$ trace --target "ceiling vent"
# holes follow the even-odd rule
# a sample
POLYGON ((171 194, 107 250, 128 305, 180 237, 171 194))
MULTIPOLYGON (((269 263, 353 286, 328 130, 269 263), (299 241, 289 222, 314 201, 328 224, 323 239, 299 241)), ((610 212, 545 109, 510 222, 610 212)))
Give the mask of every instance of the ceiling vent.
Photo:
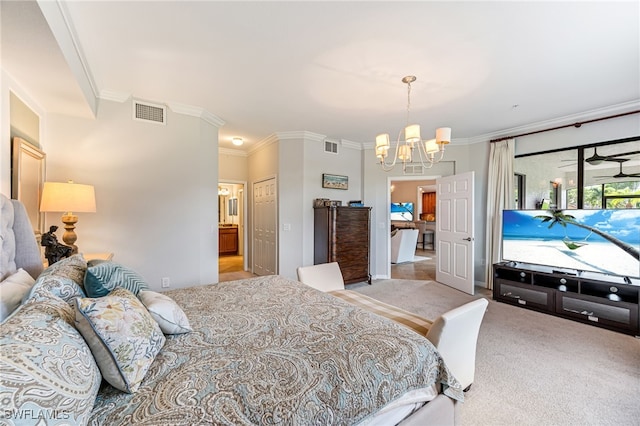
POLYGON ((324 151, 328 153, 338 154, 338 142, 325 139, 324 144, 324 151))
POLYGON ((166 106, 153 104, 134 100, 133 102, 134 120, 152 122, 165 125, 166 123, 166 106))

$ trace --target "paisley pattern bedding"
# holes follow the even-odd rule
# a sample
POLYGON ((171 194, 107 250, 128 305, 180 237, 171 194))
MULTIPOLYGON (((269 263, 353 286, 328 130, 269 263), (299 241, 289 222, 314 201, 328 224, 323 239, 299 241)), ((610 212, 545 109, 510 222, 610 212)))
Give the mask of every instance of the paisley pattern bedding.
POLYGON ((193 329, 190 333, 170 336, 135 394, 127 394, 104 384, 99 393, 89 422, 94 425, 115 424, 225 424, 230 425, 275 424, 300 425, 304 424, 351 425, 362 421, 409 391, 437 385, 446 395, 462 401, 462 389, 429 341, 407 328, 348 304, 332 296, 279 276, 267 276, 167 292, 184 310, 193 329))

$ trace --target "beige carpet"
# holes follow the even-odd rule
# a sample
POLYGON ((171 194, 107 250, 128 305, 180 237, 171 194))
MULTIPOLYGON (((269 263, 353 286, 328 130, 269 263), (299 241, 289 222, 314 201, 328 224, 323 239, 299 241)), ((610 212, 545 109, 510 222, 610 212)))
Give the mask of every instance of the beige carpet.
POLYGON ((432 318, 475 297, 486 297, 490 302, 479 336, 475 381, 461 409, 461 425, 640 425, 640 339, 626 335, 493 301, 487 289, 477 289, 477 295, 473 297, 433 281, 399 280, 376 280, 372 285, 356 284, 347 287, 380 300, 403 308, 428 318, 432 318))

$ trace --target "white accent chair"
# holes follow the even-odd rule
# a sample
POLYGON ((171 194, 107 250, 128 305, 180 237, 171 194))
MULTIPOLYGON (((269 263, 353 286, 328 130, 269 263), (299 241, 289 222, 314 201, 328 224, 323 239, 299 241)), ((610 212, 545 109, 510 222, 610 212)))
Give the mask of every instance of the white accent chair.
POLYGON ((396 263, 411 262, 414 260, 419 231, 416 229, 398 229, 395 234, 391 238, 391 263, 396 263))
POLYGON ((298 281, 324 292, 327 292, 335 290, 344 290, 344 281, 338 262, 327 263, 300 267, 297 268, 298 281))
POLYGON ((461 384, 466 392, 474 381, 477 339, 482 320, 488 305, 487 299, 480 298, 448 311, 436 319, 431 326, 426 336, 433 344, 441 355, 450 371, 461 384))

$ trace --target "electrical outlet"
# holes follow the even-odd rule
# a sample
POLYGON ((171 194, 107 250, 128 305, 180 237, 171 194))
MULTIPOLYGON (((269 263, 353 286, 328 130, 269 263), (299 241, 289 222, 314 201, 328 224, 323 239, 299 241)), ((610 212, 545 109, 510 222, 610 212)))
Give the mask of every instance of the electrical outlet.
POLYGON ((169 288, 170 286, 170 278, 168 277, 163 277, 161 280, 162 289, 163 288, 169 288))

